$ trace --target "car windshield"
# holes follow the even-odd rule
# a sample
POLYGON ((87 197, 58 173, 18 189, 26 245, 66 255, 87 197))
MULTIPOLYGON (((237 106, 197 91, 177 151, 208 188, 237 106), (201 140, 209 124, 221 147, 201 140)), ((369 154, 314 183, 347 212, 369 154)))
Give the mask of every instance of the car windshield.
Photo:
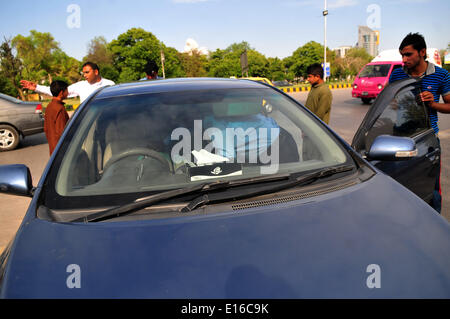
POLYGON ((378 64, 374 65, 368 65, 363 69, 359 75, 360 78, 365 77, 385 77, 388 75, 391 65, 392 64, 378 64))
POLYGON ((78 115, 56 157, 50 173, 50 185, 54 185, 54 196, 60 198, 77 198, 82 206, 83 198, 89 198, 120 194, 139 194, 160 192, 216 180, 234 180, 273 174, 298 173, 339 165, 352 161, 347 152, 321 124, 297 104, 279 92, 265 87, 259 88, 196 90, 128 95, 95 99, 86 105, 78 115))

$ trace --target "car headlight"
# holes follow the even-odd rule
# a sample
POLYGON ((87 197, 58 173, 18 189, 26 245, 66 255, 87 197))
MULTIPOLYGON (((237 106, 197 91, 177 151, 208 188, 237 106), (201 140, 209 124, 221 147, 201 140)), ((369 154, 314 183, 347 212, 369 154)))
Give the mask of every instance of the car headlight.
POLYGON ((355 83, 353 86, 354 89, 357 89, 358 87, 357 83, 356 85, 355 83))
POLYGON ((380 91, 383 87, 383 85, 382 84, 378 84, 378 86, 377 86, 380 91))

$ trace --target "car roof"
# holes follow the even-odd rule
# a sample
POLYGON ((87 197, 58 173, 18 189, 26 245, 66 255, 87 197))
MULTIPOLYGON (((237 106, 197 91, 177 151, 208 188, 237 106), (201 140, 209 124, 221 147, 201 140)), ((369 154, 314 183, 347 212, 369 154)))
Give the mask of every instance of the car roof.
POLYGON ((142 81, 120 84, 103 88, 96 96, 95 99, 101 99, 120 96, 167 92, 198 90, 223 89, 242 89, 267 88, 266 85, 253 81, 248 80, 221 78, 176 78, 173 79, 142 81))
POLYGON ((17 103, 22 103, 22 101, 15 98, 11 96, 1 93, 0 94, 0 99, 2 99, 6 100, 10 102, 17 103))

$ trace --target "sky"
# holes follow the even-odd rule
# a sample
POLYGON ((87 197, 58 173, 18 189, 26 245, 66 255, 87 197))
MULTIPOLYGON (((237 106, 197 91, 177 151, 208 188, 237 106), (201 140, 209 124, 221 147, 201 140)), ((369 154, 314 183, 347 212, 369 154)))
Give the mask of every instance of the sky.
MULTIPOLYGON (((42 32, 50 32, 66 54, 80 60, 86 55, 89 42, 95 37, 102 36, 108 41, 115 39, 121 34, 134 27, 142 28, 152 33, 167 46, 175 48, 183 53, 187 39, 192 39, 202 48, 206 48, 211 51, 227 48, 231 44, 246 41, 250 46, 266 56, 284 58, 291 55, 299 47, 310 41, 324 43, 324 19, 323 14, 325 0, 94 0, 24 0, 18 1, 0 0, 0 40, 12 38, 19 34, 28 36, 31 30, 42 32)), ((450 0, 327 0, 327 47, 333 49, 342 46, 355 46, 358 39, 358 26, 362 25, 380 31, 380 51, 388 49, 397 49, 402 39, 410 32, 418 32, 424 35, 429 48, 446 49, 450 41, 450 0)))

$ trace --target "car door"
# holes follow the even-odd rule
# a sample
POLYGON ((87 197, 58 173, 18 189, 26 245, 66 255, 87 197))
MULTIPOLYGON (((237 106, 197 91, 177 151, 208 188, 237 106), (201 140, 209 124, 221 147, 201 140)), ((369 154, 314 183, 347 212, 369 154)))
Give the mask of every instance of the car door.
POLYGON ((428 109, 423 102, 418 101, 417 96, 421 91, 420 80, 412 79, 406 79, 389 84, 377 98, 367 113, 352 141, 352 147, 363 156, 367 154, 375 138, 381 135, 399 136, 412 138, 415 142, 418 153, 414 158, 406 160, 384 161, 367 159, 375 166, 392 177, 427 202, 431 201, 437 175, 439 174, 439 164, 441 153, 438 140, 430 124, 428 113, 428 109))

